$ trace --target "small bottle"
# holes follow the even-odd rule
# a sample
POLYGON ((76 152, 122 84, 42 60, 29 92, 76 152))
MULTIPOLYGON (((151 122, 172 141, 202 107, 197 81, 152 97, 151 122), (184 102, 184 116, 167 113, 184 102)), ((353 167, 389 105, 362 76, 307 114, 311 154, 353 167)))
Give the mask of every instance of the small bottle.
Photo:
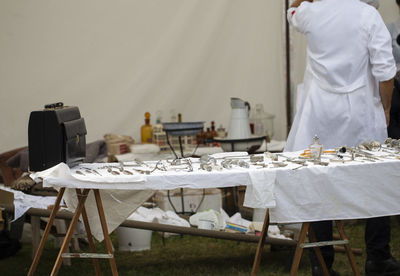
POLYGON ((204 129, 200 129, 202 130, 196 135, 196 141, 198 145, 204 144, 204 133, 205 135, 204 129))
POLYGON ((207 128, 207 130, 205 134, 205 144, 208 146, 210 146, 211 142, 212 144, 213 138, 212 133, 210 129, 211 128, 207 128))
POLYGON ((318 161, 320 161, 323 148, 323 146, 319 143, 319 139, 317 135, 315 135, 314 139, 313 144, 310 145, 310 155, 311 159, 318 161))
POLYGON ((163 111, 159 110, 157 111, 156 112, 156 120, 155 124, 152 125, 152 143, 153 143, 159 146, 161 150, 165 148, 166 146, 166 142, 165 133, 163 132, 162 119, 162 112, 163 111))
POLYGON ((145 114, 145 124, 141 126, 141 142, 144 143, 151 143, 152 141, 152 127, 150 124, 150 114, 151 113, 147 112, 145 114))
POLYGON ((177 117, 175 109, 171 109, 170 112, 170 121, 173 122, 177 122, 177 117))
POLYGON ((215 122, 213 121, 211 121, 211 129, 212 137, 217 137, 218 135, 216 130, 215 129, 215 122))
POLYGON ((159 109, 156 113, 156 124, 161 124, 162 122, 162 111, 160 110, 159 109))
POLYGON ((264 130, 264 126, 262 121, 263 117, 263 108, 261 104, 257 104, 256 107, 256 112, 254 118, 254 134, 260 136, 264 135, 265 134, 264 130))
POLYGON ((182 123, 182 114, 180 113, 178 113, 178 123, 182 123))

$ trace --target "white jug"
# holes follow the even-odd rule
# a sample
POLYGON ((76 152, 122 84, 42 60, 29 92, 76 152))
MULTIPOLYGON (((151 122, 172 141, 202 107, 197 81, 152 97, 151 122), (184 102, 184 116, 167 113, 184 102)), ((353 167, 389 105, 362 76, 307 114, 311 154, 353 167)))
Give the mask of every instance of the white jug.
POLYGON ((249 121, 249 117, 250 107, 249 103, 242 100, 238 98, 231 98, 231 105, 232 109, 231 114, 231 119, 228 134, 228 139, 244 139, 251 138, 251 134, 249 121))

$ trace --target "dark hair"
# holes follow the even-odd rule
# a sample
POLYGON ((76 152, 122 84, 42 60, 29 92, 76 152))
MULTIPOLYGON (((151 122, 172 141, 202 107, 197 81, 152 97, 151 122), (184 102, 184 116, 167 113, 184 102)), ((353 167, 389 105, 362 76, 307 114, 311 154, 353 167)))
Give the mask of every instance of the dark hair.
POLYGON ((399 5, 400 7, 400 0, 396 0, 397 5, 399 5))

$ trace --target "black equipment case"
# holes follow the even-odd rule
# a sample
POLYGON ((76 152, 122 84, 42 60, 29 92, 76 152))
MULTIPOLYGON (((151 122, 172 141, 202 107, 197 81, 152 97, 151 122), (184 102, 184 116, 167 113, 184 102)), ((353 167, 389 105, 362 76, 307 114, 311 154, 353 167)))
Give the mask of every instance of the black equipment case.
POLYGON ((29 165, 31 171, 41 171, 63 162, 72 167, 80 163, 84 160, 86 153, 86 140, 85 136, 87 133, 84 120, 80 115, 78 107, 70 106, 64 106, 63 103, 47 104, 44 110, 31 112, 29 121, 28 132, 29 154, 29 165))

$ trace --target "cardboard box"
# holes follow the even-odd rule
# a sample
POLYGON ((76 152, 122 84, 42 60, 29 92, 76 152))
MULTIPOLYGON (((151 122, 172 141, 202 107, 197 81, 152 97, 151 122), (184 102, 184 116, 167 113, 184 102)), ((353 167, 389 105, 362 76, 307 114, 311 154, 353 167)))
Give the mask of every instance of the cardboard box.
POLYGON ((0 190, 0 204, 3 205, 13 205, 14 201, 14 193, 1 189, 0 190))
MULTIPOLYGON (((14 198, 14 194, 11 192, 5 191, 7 190, 0 189, 0 205, 1 205, 5 207, 6 205, 13 206, 14 198)), ((5 223, 5 212, 4 214, 0 208, 0 231, 4 230, 6 224, 5 223)))

